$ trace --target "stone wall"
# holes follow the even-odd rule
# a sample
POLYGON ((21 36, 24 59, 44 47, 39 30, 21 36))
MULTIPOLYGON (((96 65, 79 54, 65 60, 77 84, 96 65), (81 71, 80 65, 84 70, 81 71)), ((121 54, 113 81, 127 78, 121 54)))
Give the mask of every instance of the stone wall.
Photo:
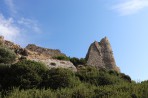
POLYGON ((116 64, 113 54, 111 46, 109 41, 107 37, 103 38, 100 42, 96 42, 96 41, 90 45, 90 47, 86 56, 87 64, 88 65, 95 66, 99 68, 105 68, 111 70, 117 70, 115 71, 120 72, 120 70, 116 65, 116 64))

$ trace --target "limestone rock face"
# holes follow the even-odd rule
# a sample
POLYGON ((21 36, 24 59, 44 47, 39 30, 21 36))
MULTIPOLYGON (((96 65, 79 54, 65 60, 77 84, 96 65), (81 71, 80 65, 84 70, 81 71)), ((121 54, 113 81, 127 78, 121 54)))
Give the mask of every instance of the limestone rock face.
POLYGON ((31 60, 44 63, 49 69, 52 68, 64 68, 69 69, 75 72, 77 71, 76 67, 69 61, 58 60, 54 59, 31 59, 31 60))
POLYGON ((99 42, 96 41, 90 45, 88 52, 86 56, 87 64, 88 65, 94 66, 98 68, 104 68, 110 70, 114 70, 118 72, 120 72, 120 70, 116 65, 116 64, 113 54, 111 46, 109 41, 107 37, 104 38, 99 42))

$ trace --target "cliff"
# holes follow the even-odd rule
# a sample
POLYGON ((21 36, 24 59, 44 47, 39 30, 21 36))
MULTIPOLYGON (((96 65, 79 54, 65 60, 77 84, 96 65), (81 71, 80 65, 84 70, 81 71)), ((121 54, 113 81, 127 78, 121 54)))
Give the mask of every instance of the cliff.
POLYGON ((107 37, 104 38, 99 42, 96 41, 91 44, 88 51, 87 56, 86 54, 87 65, 94 66, 98 68, 104 68, 110 70, 114 70, 118 72, 120 72, 120 70, 116 65, 115 59, 114 58, 112 49, 109 41, 107 37))

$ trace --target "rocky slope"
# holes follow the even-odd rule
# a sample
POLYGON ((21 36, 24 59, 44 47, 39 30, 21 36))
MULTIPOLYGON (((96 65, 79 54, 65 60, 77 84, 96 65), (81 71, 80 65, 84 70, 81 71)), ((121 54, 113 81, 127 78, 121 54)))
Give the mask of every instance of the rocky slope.
POLYGON ((50 68, 55 68, 59 67, 63 68, 67 68, 74 71, 77 71, 76 67, 69 61, 60 60, 52 59, 53 57, 62 56, 67 56, 59 51, 61 50, 59 50, 49 49, 40 47, 33 44, 29 44, 26 48, 23 48, 16 44, 10 41, 4 40, 4 37, 2 36, 0 36, 0 44, 6 46, 12 50, 17 54, 17 60, 15 61, 19 61, 19 59, 24 58, 29 60, 33 60, 38 62, 42 62, 47 66, 50 68))

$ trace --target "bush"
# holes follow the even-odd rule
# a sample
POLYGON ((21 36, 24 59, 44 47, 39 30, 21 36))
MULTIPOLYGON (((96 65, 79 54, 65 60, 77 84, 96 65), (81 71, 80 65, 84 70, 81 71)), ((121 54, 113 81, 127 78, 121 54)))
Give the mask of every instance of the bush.
POLYGON ((98 74, 98 70, 93 67, 88 67, 90 66, 82 68, 76 73, 76 77, 77 75, 79 77, 81 81, 89 82, 93 79, 91 78, 95 79, 96 78, 98 74))
POLYGON ((55 56, 57 57, 53 57, 53 59, 62 60, 70 61, 68 60, 70 60, 69 57, 65 56, 55 56))
POLYGON ((9 49, 5 47, 0 47, 0 63, 9 64, 14 62, 16 58, 16 54, 12 51, 9 49))
POLYGON ((76 86, 79 82, 80 81, 76 78, 74 73, 70 70, 61 68, 57 68, 57 69, 54 68, 50 70, 48 72, 47 70, 46 76, 45 74, 43 81, 44 79, 43 83, 42 83, 45 88, 48 88, 49 87, 53 89, 63 88, 68 87, 72 87, 76 86))
POLYGON ((130 77, 130 76, 123 74, 125 73, 120 73, 120 77, 125 80, 131 83, 132 81, 130 77))
POLYGON ((4 65, 0 67, 0 76, 3 75, 4 75, 1 80, 1 84, 3 89, 8 89, 12 87, 20 87, 21 89, 36 88, 39 86, 42 81, 42 77, 43 75, 47 70, 47 69, 44 64, 37 62, 26 60, 22 60, 24 61, 21 61, 17 63, 10 66, 8 66, 4 65))
POLYGON ((104 85, 102 86, 107 85, 115 84, 115 80, 112 78, 113 77, 108 74, 102 73, 104 74, 99 74, 99 76, 97 78, 97 85, 104 85))
POLYGON ((119 76, 117 76, 113 74, 113 75, 108 73, 106 70, 102 69, 99 70, 94 67, 87 66, 87 67, 80 69, 76 74, 80 79, 82 81, 88 83, 93 84, 97 86, 104 85, 102 86, 107 85, 115 84, 121 81, 118 77, 119 76))
POLYGON ((113 70, 109 70, 109 74, 117 76, 120 74, 118 72, 113 70))
POLYGON ((71 98, 94 98, 92 96, 94 93, 92 89, 93 88, 88 88, 85 84, 81 83, 79 86, 73 89, 72 96, 71 98))
POLYGON ((5 87, 9 85, 7 82, 10 80, 7 80, 7 77, 9 77, 10 67, 9 65, 1 64, 0 65, 0 90, 5 89, 3 88, 7 88, 5 87))
POLYGON ((70 61, 77 67, 79 65, 85 65, 86 64, 86 60, 84 58, 78 59, 80 58, 72 57, 74 58, 70 58, 70 61))
POLYGON ((43 75, 47 70, 46 66, 44 64, 37 62, 28 60, 25 60, 21 61, 11 66, 11 71, 12 69, 13 76, 17 76, 16 77, 16 78, 14 77, 14 78, 15 82, 14 80, 15 84, 14 85, 18 87, 19 85, 21 89, 22 88, 24 89, 29 88, 35 88, 39 86, 39 85, 42 81, 42 77, 43 75))

